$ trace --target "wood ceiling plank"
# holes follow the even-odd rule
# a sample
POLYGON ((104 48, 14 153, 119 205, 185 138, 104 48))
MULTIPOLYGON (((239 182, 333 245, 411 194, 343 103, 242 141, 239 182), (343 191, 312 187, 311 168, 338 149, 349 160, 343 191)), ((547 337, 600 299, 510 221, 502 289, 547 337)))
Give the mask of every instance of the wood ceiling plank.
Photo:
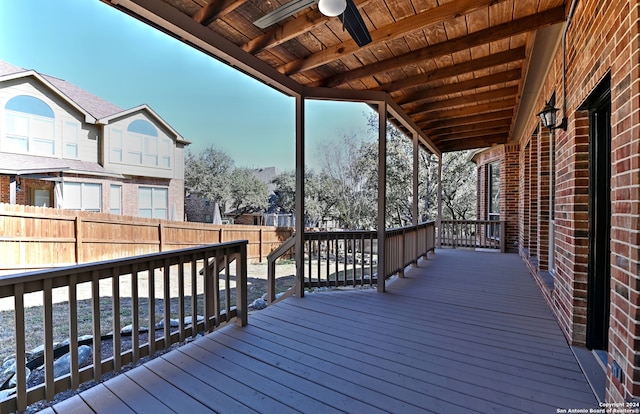
POLYGON ((493 127, 510 127, 511 121, 508 117, 507 119, 495 120, 487 120, 483 122, 477 122, 472 124, 468 124, 456 126, 449 126, 437 129, 431 129, 423 130, 428 136, 433 137, 464 133, 476 130, 477 129, 487 129, 493 127))
POLYGON ((423 104, 416 107, 410 111, 405 111, 411 116, 422 113, 445 110, 456 107, 473 105, 480 102, 510 97, 514 97, 517 95, 519 88, 514 86, 480 93, 473 94, 466 96, 462 96, 455 98, 437 101, 423 104))
POLYGON ((509 109, 514 108, 516 103, 515 98, 509 98, 504 100, 480 104, 458 108, 423 113, 411 117, 414 123, 417 123, 430 120, 463 117, 467 117, 472 115, 476 115, 487 112, 509 109))
POLYGON ((469 90, 494 85, 502 84, 520 79, 522 72, 521 68, 498 73, 482 77, 470 79, 466 81, 453 83, 435 88, 425 88, 411 93, 404 96, 400 99, 396 99, 396 102, 406 110, 410 110, 416 107, 422 100, 469 90))
POLYGON ((560 7, 519 19, 456 39, 441 43, 410 53, 383 61, 358 69, 340 74, 327 79, 323 85, 313 85, 320 86, 335 87, 356 79, 372 75, 426 59, 430 59, 467 48, 507 38, 516 34, 526 32, 564 21, 564 8, 560 7))
POLYGON ((517 60, 521 60, 525 58, 525 47, 516 49, 474 60, 469 61, 461 64, 446 68, 438 69, 413 78, 409 78, 399 81, 381 85, 375 89, 388 92, 396 91, 424 84, 437 79, 447 78, 453 76, 474 71, 479 69, 498 65, 517 60))
MULTIPOLYGON (((484 7, 496 1, 509 1, 507 0, 459 0, 404 19, 398 22, 370 32, 373 43, 363 47, 373 47, 377 43, 399 38, 406 34, 436 23, 453 18, 458 15, 464 14, 479 7, 484 7)), ((354 53, 360 48, 352 39, 342 43, 331 46, 320 52, 289 63, 278 68, 280 72, 288 75, 323 65, 332 60, 339 59, 346 54, 354 53)))
POLYGON ((484 129, 479 128, 474 130, 462 133, 450 134, 446 134, 441 136, 437 135, 430 135, 429 138, 440 143, 444 143, 464 139, 476 138, 499 135, 508 134, 510 131, 510 125, 505 126, 496 126, 484 129))
POLYGON ((534 13, 538 12, 539 0, 519 0, 514 3, 513 18, 517 18, 534 13))
POLYGON ((489 8, 489 22, 491 26, 499 25, 509 21, 513 20, 514 2, 517 0, 507 0, 507 1, 491 5, 489 8))
POLYGON ((448 119, 431 119, 418 123, 417 125, 424 130, 434 130, 442 128, 466 125, 474 125, 480 122, 487 121, 499 121, 505 119, 510 119, 513 117, 514 113, 513 109, 507 109, 493 112, 448 119))
POLYGON ((508 141, 508 135, 501 136, 497 136, 477 139, 468 139, 462 140, 439 144, 434 141, 434 144, 443 152, 449 152, 475 149, 489 147, 496 145, 506 144, 508 141))

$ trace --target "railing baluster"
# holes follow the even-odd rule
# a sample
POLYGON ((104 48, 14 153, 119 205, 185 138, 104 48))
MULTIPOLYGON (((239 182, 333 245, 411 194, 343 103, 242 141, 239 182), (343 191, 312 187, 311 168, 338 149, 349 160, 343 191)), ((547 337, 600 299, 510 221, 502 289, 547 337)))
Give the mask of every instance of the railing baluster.
MULTIPOLYGON (((198 258, 194 253, 192 256, 191 279, 191 302, 192 322, 192 326, 191 337, 195 337, 198 331, 198 323, 197 318, 198 314, 197 291, 197 278, 198 258)), ((206 264, 206 257, 204 262, 206 264)))
POLYGON ((92 303, 92 324, 93 346, 93 377, 96 381, 102 376, 101 368, 102 353, 101 350, 101 322, 100 299, 100 288, 99 284, 100 280, 100 271, 94 270, 91 275, 91 285, 92 293, 91 297, 92 303))
MULTIPOLYGON (((15 336, 16 344, 15 348, 16 352, 16 366, 22 366, 22 361, 26 361, 25 336, 25 324, 24 287, 24 283, 19 283, 14 286, 14 298, 15 336)), ((17 384, 16 391, 16 397, 17 411, 21 412, 25 410, 27 406, 26 377, 26 373, 24 369, 16 369, 16 380, 17 384)))
POLYGON ((213 303, 212 305, 213 288, 212 284, 214 284, 212 273, 217 270, 218 263, 217 262, 217 257, 212 257, 206 256, 204 262, 205 266, 203 274, 204 279, 203 290, 204 288, 203 297, 204 321, 204 328, 205 332, 210 332, 212 329, 211 317, 213 316, 213 303))
POLYGON ((112 308, 113 318, 112 322, 113 332, 113 351, 114 371, 119 371, 121 366, 121 349, 120 304, 120 273, 118 267, 115 267, 112 274, 112 308))
POLYGON ((247 307, 248 303, 247 290, 247 257, 246 244, 240 245, 240 252, 236 254, 237 273, 236 278, 236 305, 237 317, 236 321, 239 326, 246 326, 248 322, 248 316, 247 307))
POLYGON ((182 342, 185 340, 185 322, 184 324, 185 316, 185 298, 184 275, 184 259, 182 256, 179 261, 178 270, 178 308, 179 330, 179 341, 182 342))
MULTIPOLYGON (((48 278, 43 281, 43 285, 44 323, 44 348, 45 382, 45 393, 47 400, 52 400, 55 394, 53 365, 54 361, 53 348, 53 315, 52 292, 52 282, 50 278, 48 278)), ((21 364, 16 366, 21 368, 21 364)))
POLYGON ((79 372, 78 349, 78 319, 77 296, 77 276, 74 274, 70 275, 68 280, 69 312, 69 342, 70 364, 70 371, 71 389, 76 389, 80 386, 79 372))
MULTIPOLYGON (((319 282, 320 282, 322 278, 321 267, 321 244, 320 235, 318 235, 317 246, 317 251, 316 255, 317 261, 317 270, 318 278, 319 282)), ((328 287, 328 282, 327 285, 328 287)))
POLYGON ((212 283, 213 290, 212 294, 213 304, 213 311, 215 318, 215 327, 219 326, 221 322, 221 311, 220 288, 220 273, 223 266, 228 267, 229 265, 228 258, 216 252, 216 257, 215 259, 216 263, 214 269, 212 283))
MULTIPOLYGON (((326 277, 327 281, 330 281, 330 257, 331 247, 332 243, 328 231, 325 235, 326 243, 326 251, 325 249, 326 257, 326 277)), ((334 277, 333 286, 337 286, 337 282, 334 277)))
MULTIPOLYGON (((226 294, 225 305, 225 322, 228 322, 230 320, 231 306, 231 300, 230 277, 230 271, 229 267, 230 257, 231 256, 229 251, 225 249, 224 254, 226 266, 225 267, 225 290, 226 294)), ((239 264, 236 262, 236 273, 238 273, 238 268, 239 264)), ((236 281, 237 283, 240 276, 236 275, 236 281)), ((237 285, 236 283, 236 295, 238 294, 237 285)))
POLYGON ((171 344, 171 304, 170 285, 171 273, 170 265, 168 259, 165 259, 164 263, 163 274, 163 300, 164 308, 163 312, 164 316, 164 349, 168 348, 171 344))
POLYGON ((156 348, 155 339, 155 326, 156 322, 155 315, 155 262, 149 262, 148 271, 148 296, 149 300, 148 304, 149 316, 149 329, 148 342, 149 356, 154 356, 156 348))
POLYGON ((132 303, 132 362, 136 362, 140 358, 139 337, 140 328, 139 321, 139 300, 138 277, 138 268, 137 264, 133 264, 131 270, 131 281, 132 303))

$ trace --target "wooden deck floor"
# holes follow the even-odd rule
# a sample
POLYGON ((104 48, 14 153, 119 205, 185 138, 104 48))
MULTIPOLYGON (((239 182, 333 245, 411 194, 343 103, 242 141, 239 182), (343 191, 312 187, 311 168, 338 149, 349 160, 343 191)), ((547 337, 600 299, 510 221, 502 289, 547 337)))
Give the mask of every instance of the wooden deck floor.
POLYGON ((248 327, 228 326, 82 393, 47 410, 58 413, 166 413, 247 412, 280 413, 296 412, 313 413, 347 412, 352 413, 415 413, 502 412, 555 413, 557 408, 596 408, 597 403, 560 330, 523 263, 516 255, 439 249, 436 254, 406 273, 406 278, 391 281, 385 294, 370 290, 313 293, 302 299, 292 298, 250 315, 248 327))

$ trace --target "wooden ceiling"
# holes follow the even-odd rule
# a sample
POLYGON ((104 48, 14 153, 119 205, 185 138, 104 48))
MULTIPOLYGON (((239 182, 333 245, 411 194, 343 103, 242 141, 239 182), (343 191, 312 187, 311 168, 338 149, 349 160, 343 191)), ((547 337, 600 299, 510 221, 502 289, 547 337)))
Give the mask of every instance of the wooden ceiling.
MULTIPOLYGON (((565 0, 354 0, 371 35, 372 42, 359 48, 338 19, 323 16, 315 5, 263 30, 252 23, 289 0, 164 0, 174 17, 157 19, 159 13, 151 0, 102 0, 206 51, 206 45, 186 38, 186 31, 203 40, 202 28, 215 32, 239 50, 234 54, 249 54, 297 84, 306 86, 386 92, 435 145, 442 152, 480 148, 508 142, 512 136, 526 87, 535 93, 535 85, 530 86, 532 68, 545 64, 531 59, 538 31, 564 22, 566 15, 565 0), (193 25, 181 23, 187 17, 193 25)), ((255 71, 266 71, 254 65, 255 71)))

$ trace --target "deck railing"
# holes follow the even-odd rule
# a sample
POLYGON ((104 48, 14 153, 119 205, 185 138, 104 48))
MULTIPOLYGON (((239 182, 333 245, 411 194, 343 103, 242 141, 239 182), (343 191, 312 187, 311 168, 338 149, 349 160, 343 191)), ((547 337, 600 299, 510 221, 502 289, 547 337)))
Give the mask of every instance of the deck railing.
POLYGON ((492 220, 442 220, 438 235, 440 238, 440 245, 456 248, 489 249, 494 249, 506 252, 505 222, 492 220))
POLYGON ((417 262, 418 258, 425 257, 429 251, 434 251, 435 247, 435 222, 427 222, 414 226, 409 226, 395 229, 387 230, 385 240, 386 244, 385 253, 385 279, 397 273, 402 274, 407 266, 417 262))
POLYGON ((119 370, 125 365, 203 332, 210 332, 216 327, 234 320, 240 325, 247 325, 247 240, 212 245, 57 269, 0 277, 0 300, 13 302, 15 342, 14 351, 15 361, 26 361, 29 344, 25 340, 40 331, 44 350, 42 358, 35 364, 44 366, 44 381, 38 385, 28 387, 24 365, 17 363, 15 393, 0 402, 0 412, 22 411, 30 404, 44 399, 52 400, 56 393, 69 389, 75 389, 83 382, 99 378, 106 373, 119 370), (92 337, 93 357, 88 366, 78 366, 79 345, 87 340, 78 336, 89 333, 92 337), (70 353, 69 374, 54 377, 54 358, 62 352, 70 353), (122 343, 127 331, 122 329, 124 324, 130 324, 131 337, 126 348, 122 343), (30 307, 36 303, 41 304, 40 317, 32 317, 30 307), (103 356, 102 344, 106 339, 113 351, 103 356), (61 319, 67 323, 54 323, 54 314, 65 312, 61 319), (65 345, 56 345, 56 341, 62 339, 60 331, 69 338, 65 345), (63 312, 58 305, 54 306, 54 301, 68 302, 63 312), (82 307, 90 309, 89 315, 79 311, 82 307), (234 276, 230 272, 230 265, 234 261, 234 276), (138 333, 146 330, 147 334, 141 337, 138 333))
MULTIPOLYGON (((376 286, 378 281, 377 266, 378 260, 377 231, 332 231, 328 232, 305 232, 304 277, 304 288, 350 286, 376 286)), ((385 280, 392 275, 403 272, 404 268, 435 249, 435 225, 432 221, 419 225, 387 230, 385 241, 385 280)), ((268 287, 267 300, 270 304, 276 299, 275 284, 275 271, 276 261, 284 254, 294 249, 294 241, 293 237, 268 256, 268 287)), ((290 295, 294 291, 290 290, 283 297, 290 295)))

